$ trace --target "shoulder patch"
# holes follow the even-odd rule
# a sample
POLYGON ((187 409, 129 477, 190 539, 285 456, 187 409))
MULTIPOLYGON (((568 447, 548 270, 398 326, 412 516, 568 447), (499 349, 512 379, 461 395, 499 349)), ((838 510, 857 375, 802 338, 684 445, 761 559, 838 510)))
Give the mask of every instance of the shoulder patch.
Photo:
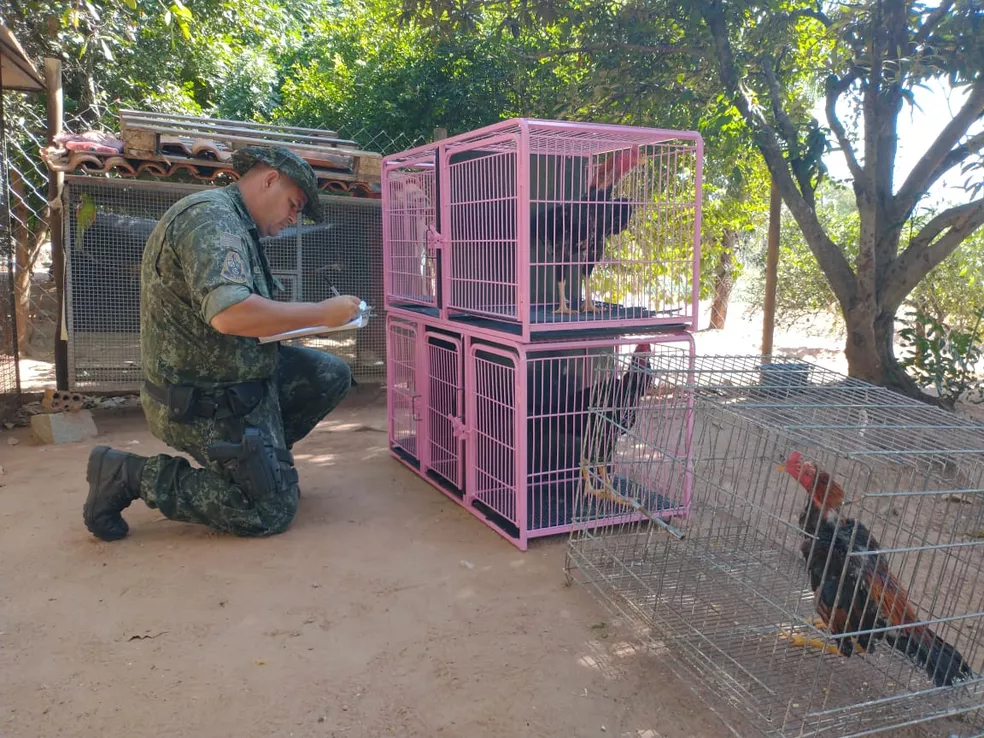
POLYGON ((250 272, 241 254, 236 250, 227 250, 221 271, 221 277, 227 281, 238 284, 246 284, 248 281, 248 276, 250 272))

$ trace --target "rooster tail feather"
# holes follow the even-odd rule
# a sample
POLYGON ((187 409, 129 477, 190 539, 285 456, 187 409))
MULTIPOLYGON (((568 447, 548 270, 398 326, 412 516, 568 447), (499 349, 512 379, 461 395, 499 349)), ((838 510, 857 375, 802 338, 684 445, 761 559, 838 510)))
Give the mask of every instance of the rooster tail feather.
POLYGON ((929 678, 933 680, 937 687, 950 685, 974 676, 973 672, 960 652, 930 629, 923 626, 904 630, 895 637, 894 647, 905 654, 914 663, 925 670, 929 678))

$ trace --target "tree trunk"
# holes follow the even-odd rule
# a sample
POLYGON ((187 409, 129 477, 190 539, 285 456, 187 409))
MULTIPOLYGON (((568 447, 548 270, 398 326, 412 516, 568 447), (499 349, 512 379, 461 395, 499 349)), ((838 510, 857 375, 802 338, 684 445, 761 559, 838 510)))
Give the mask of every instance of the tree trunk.
POLYGON ((940 406, 938 399, 924 393, 899 364, 894 352, 894 315, 878 310, 869 310, 863 304, 844 312, 847 331, 847 339, 845 351, 851 377, 886 387, 895 391, 930 404, 940 406))
POLYGON ((14 285, 18 351, 21 357, 30 356, 30 342, 34 332, 34 327, 31 318, 30 304, 31 286, 31 271, 29 267, 25 268, 24 258, 27 254, 18 245, 14 285))
POLYGON ((722 237, 722 251, 715 272, 715 286, 714 297, 711 308, 709 327, 715 330, 721 330, 725 327, 728 309, 734 284, 734 248, 737 242, 737 233, 732 230, 726 230, 722 237))

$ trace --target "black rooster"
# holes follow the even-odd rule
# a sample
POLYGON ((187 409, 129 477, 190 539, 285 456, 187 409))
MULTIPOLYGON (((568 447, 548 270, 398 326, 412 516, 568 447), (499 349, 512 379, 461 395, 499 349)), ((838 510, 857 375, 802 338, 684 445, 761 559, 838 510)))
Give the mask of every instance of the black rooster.
POLYGON ((598 384, 575 390, 569 383, 545 381, 543 387, 530 388, 539 395, 533 405, 538 409, 528 420, 527 468, 530 475, 549 475, 557 472, 574 479, 581 464, 583 454, 587 453, 586 463, 602 466, 607 475, 618 439, 634 426, 638 403, 652 385, 648 344, 638 344, 629 367, 623 377, 612 375, 598 384))
POLYGON ((580 297, 579 281, 583 275, 585 298, 583 308, 587 313, 596 311, 589 283, 591 273, 604 254, 606 238, 621 232, 626 228, 636 207, 626 198, 612 198, 615 186, 628 171, 639 163, 640 155, 637 147, 627 151, 621 151, 601 165, 592 177, 587 192, 578 200, 549 206, 531 218, 531 243, 546 245, 546 261, 558 269, 559 305, 555 312, 562 314, 575 314, 580 297), (572 285, 568 302, 566 288, 568 284, 572 285))
MULTIPOLYGON (((883 640, 923 669, 938 687, 973 677, 973 671, 958 651, 928 627, 918 624, 919 618, 907 592, 889 568, 871 531, 859 521, 840 517, 838 512, 845 497, 843 488, 812 463, 804 461, 798 452, 792 452, 782 468, 797 480, 811 496, 799 521, 805 536, 801 551, 806 561, 821 626, 833 634, 858 633, 857 646, 866 651, 873 651, 875 640, 883 640)), ((841 638, 838 649, 843 656, 851 656, 855 650, 850 638, 841 638)), ((822 643, 803 641, 808 644, 826 648, 822 643)))

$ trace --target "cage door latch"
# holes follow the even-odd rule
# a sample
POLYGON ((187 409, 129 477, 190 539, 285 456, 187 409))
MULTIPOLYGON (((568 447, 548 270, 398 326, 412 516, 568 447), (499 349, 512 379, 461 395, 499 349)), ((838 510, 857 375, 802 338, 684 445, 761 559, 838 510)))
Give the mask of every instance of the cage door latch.
POLYGON ((462 420, 462 419, 456 416, 451 416, 449 419, 454 437, 459 440, 465 437, 468 433, 468 429, 462 420))
POLYGON ((432 225, 428 225, 425 233, 427 248, 431 251, 436 251, 444 246, 444 236, 432 225))

